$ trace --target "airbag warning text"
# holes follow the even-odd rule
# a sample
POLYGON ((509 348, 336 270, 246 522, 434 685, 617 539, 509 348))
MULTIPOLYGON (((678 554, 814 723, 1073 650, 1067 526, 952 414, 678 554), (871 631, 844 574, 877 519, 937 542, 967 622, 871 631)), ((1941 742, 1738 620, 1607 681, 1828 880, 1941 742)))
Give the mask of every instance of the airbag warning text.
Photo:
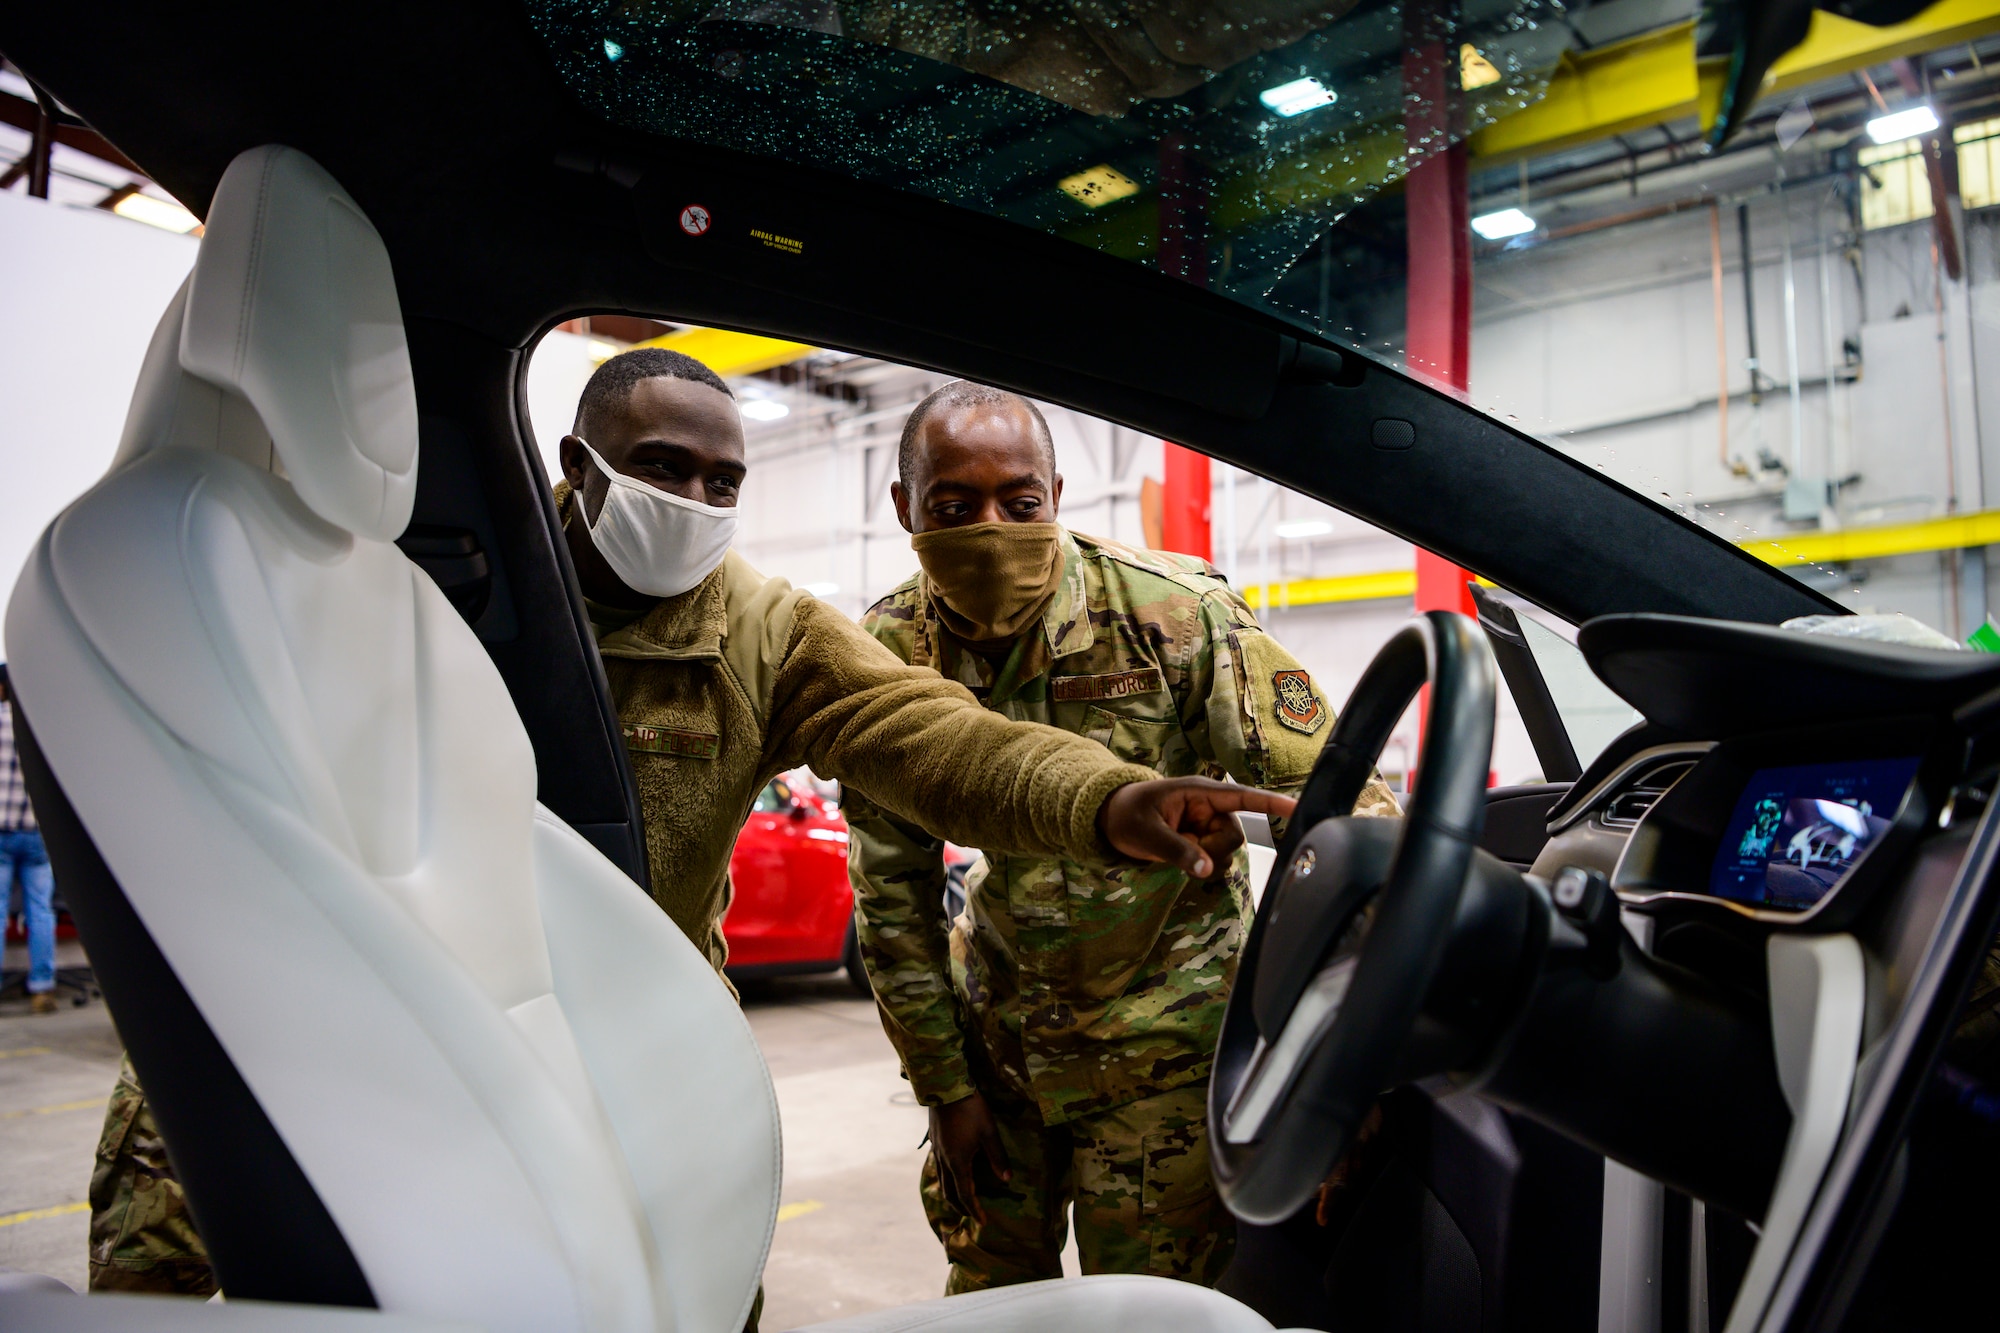
POLYGON ((749 233, 752 238, 766 247, 791 255, 803 255, 803 241, 757 228, 752 228, 749 233))

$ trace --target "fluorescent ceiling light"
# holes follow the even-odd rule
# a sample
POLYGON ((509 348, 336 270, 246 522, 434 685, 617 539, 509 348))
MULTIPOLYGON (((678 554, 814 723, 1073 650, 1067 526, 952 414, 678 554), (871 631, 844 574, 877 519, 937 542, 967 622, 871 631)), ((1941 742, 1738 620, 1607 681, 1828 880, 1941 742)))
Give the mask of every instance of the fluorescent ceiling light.
POLYGON ((1877 144, 1889 143, 1933 132, 1939 128, 1939 121, 1933 108, 1926 103, 1921 103, 1875 118, 1867 123, 1866 133, 1877 144))
POLYGON ((789 415, 790 409, 786 404, 772 399, 760 398, 750 398, 742 401, 740 405, 741 415, 754 421, 773 421, 781 419, 789 415))
POLYGON ((1509 208, 1475 217, 1471 223, 1472 230, 1486 240, 1500 240, 1532 232, 1537 225, 1531 217, 1518 208, 1509 208))
POLYGON ((113 206, 112 211, 120 216, 177 233, 185 234, 200 226, 200 219, 176 202, 160 199, 141 193, 133 193, 120 200, 113 206))
POLYGON ((823 599, 839 594, 840 589, 839 584, 832 582, 814 582, 801 585, 801 590, 823 599))
POLYGON ((1062 179, 1057 183, 1060 190, 1087 207, 1096 208, 1140 192, 1140 185, 1107 164, 1102 164, 1062 179))
POLYGON ((1327 535, 1333 531, 1332 525, 1328 522, 1320 520, 1300 520, 1276 524, 1274 530, 1281 539, 1301 539, 1327 535))
POLYGON ((1265 90, 1258 96, 1264 105, 1282 117, 1293 117, 1335 103, 1338 95, 1315 78, 1306 77, 1265 90))

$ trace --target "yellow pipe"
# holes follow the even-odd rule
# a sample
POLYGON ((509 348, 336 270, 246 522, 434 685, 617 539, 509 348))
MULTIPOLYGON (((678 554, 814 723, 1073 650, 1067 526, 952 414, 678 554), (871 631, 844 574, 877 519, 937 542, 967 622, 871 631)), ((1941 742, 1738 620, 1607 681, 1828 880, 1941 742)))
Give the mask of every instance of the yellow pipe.
POLYGON ((1299 606, 1413 597, 1416 586, 1415 568, 1408 568, 1317 578, 1293 580, 1280 584, 1253 585, 1244 590, 1245 599, 1252 608, 1299 606))
MULTIPOLYGON (((1903 524, 1798 534, 1780 539, 1748 541, 1738 544, 1748 553, 1773 566, 1786 567, 1807 564, 1830 564, 2000 544, 2000 508, 1903 524)), ((1410 597, 1415 594, 1415 569, 1393 569, 1245 587, 1244 598, 1252 608, 1309 606, 1410 597)))
POLYGON ((1904 524, 1805 533, 1774 540, 1760 540, 1741 543, 1744 550, 1769 564, 1780 566, 1835 563, 2000 544, 2000 510, 1986 510, 1904 524))

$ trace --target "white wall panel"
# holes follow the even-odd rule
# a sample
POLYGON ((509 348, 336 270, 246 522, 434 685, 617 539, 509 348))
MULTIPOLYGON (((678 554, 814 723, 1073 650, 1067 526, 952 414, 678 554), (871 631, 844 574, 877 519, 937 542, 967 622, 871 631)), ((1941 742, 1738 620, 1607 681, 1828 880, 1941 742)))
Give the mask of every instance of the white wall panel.
POLYGON ((1860 328, 1865 370, 1853 389, 1854 439, 1848 465, 1863 478, 1852 499, 1860 505, 1887 509, 1877 521, 1906 521, 1943 513, 1948 489, 1944 447, 1946 407, 1937 322, 1933 313, 1867 323, 1860 328))
POLYGON ((159 317, 192 266, 197 241, 97 210, 34 199, 0 191, 0 294, 0 492, 0 585, 9 593, 33 543, 61 509, 101 477, 115 450, 144 353, 159 317))
POLYGON ((592 346, 601 348, 603 342, 577 334, 552 330, 537 345, 529 364, 526 387, 530 424, 538 451, 551 485, 562 477, 558 451, 561 439, 571 431, 581 393, 598 363, 592 356, 592 346))

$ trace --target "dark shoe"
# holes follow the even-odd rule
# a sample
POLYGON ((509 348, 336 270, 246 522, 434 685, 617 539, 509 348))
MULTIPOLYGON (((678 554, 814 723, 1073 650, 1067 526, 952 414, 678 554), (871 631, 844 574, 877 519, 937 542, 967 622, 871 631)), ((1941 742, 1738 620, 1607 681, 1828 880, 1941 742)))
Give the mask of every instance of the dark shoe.
POLYGON ((30 1005, 32 1014, 53 1014, 59 1012, 59 1005, 53 994, 48 992, 38 992, 30 995, 30 1005))

